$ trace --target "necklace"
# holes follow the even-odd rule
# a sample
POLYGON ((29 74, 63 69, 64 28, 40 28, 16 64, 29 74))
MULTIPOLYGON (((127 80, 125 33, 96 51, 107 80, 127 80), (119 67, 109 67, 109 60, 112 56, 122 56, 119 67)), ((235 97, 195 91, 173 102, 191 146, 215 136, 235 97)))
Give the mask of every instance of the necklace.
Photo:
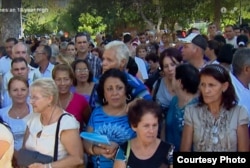
MULTIPOLYGON (((13 107, 10 109, 14 112, 15 116, 16 119, 20 119, 24 117, 23 116, 25 113, 26 111, 27 113, 27 109, 24 110, 20 112, 17 112, 17 111, 13 109, 13 107)), ((28 109, 29 112, 29 108, 26 104, 26 106, 28 109)), ((20 110, 19 109, 19 111, 20 111, 20 110)))
MULTIPOLYGON (((43 121, 44 123, 43 118, 41 115, 41 122, 42 130, 37 133, 37 137, 40 138, 41 135, 44 128, 44 126, 43 121)), ((49 125, 51 121, 53 114, 56 108, 56 106, 55 106, 52 112, 48 121, 46 125, 49 125)))

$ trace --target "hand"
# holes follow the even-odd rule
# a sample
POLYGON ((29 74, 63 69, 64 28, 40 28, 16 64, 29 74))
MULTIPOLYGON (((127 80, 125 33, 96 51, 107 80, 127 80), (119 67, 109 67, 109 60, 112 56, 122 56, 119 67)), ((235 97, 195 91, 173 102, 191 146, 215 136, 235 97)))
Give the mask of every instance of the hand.
POLYGON ((109 158, 109 159, 114 158, 114 157, 116 153, 117 147, 118 149, 118 144, 114 142, 110 142, 112 143, 110 145, 98 144, 96 148, 96 150, 95 149, 94 152, 94 153, 103 155, 104 157, 109 158), (95 152, 96 151, 97 151, 99 152, 95 152))
POLYGON ((28 168, 45 168, 46 166, 46 165, 39 163, 34 163, 30 165, 29 164, 28 168))

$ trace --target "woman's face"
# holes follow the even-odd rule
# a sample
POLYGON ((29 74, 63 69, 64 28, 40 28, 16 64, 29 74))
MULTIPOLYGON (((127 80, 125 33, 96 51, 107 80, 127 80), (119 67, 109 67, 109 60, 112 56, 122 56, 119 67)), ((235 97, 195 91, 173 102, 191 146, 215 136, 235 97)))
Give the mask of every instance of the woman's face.
POLYGON ((65 71, 58 70, 55 74, 55 78, 54 80, 58 88, 60 94, 64 94, 70 92, 70 87, 71 87, 73 82, 69 75, 69 72, 65 71))
POLYGON ((218 104, 222 103, 221 102, 222 96, 223 91, 226 91, 228 87, 228 82, 222 83, 221 83, 213 77, 211 76, 206 75, 202 75, 200 79, 200 87, 199 85, 200 91, 201 93, 205 104, 210 105, 219 103, 218 104))
POLYGON ((44 91, 39 87, 31 87, 30 92, 30 102, 33 108, 33 111, 36 112, 41 113, 47 109, 51 104, 52 99, 52 95, 51 97, 47 97, 43 95, 44 91))
POLYGON ((15 80, 11 83, 10 87, 9 94, 12 99, 12 102, 15 103, 25 103, 28 96, 29 90, 28 92, 28 88, 23 81, 17 80, 15 80))
POLYGON ((138 56, 143 59, 145 59, 145 58, 147 54, 147 53, 146 49, 141 48, 141 49, 138 50, 138 56))
POLYGON ((76 50, 74 45, 68 45, 67 48, 66 52, 68 56, 75 56, 76 54, 76 50))
POLYGON ((165 77, 170 78, 168 79, 172 79, 173 78, 175 74, 175 70, 177 63, 177 61, 173 62, 170 57, 165 57, 163 60, 163 70, 165 77))
POLYGON ((89 70, 86 64, 82 62, 76 64, 75 73, 76 78, 77 82, 87 82, 87 81, 89 77, 89 70))
POLYGON ((124 83, 118 78, 112 77, 108 77, 104 83, 104 96, 109 105, 115 107, 123 107, 126 102, 126 92, 124 83))
POLYGON ((96 51, 92 51, 91 53, 95 56, 99 57, 99 53, 96 51))
POLYGON ((142 117, 140 122, 138 123, 137 127, 132 127, 135 132, 136 132, 137 136, 137 138, 141 140, 144 143, 149 144, 155 141, 157 137, 158 129, 158 118, 157 118, 151 113, 145 113, 142 117))

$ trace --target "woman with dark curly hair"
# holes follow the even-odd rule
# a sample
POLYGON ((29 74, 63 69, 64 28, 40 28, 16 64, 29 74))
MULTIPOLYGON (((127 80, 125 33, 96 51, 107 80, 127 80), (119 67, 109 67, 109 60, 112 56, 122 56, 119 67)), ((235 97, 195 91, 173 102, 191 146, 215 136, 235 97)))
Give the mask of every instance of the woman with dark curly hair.
POLYGON ((87 132, 93 132, 102 135, 106 135, 111 143, 111 145, 97 144, 84 140, 84 151, 91 155, 94 167, 105 168, 109 168, 113 167, 113 161, 110 159, 114 157, 117 147, 121 144, 129 140, 135 136, 135 132, 131 129, 128 121, 127 112, 127 104, 131 99, 131 89, 127 79, 126 73, 123 72, 117 69, 109 69, 101 76, 97 90, 98 96, 101 102, 101 106, 95 108, 92 113, 87 127, 87 132))
POLYGON ((208 151, 227 152, 245 152, 249 151, 248 126, 249 119, 248 114, 245 108, 237 104, 237 98, 228 72, 226 69, 219 65, 212 64, 207 66, 200 71, 200 93, 198 105, 190 106, 185 109, 184 120, 184 126, 180 151, 191 151, 191 147, 193 146, 193 151, 202 152, 208 151))

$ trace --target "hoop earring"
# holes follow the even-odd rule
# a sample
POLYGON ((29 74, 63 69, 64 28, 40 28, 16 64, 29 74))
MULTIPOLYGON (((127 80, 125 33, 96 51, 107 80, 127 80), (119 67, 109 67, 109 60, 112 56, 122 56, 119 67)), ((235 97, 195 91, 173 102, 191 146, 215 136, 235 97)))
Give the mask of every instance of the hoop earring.
POLYGON ((103 103, 104 104, 108 103, 107 102, 105 98, 102 99, 103 103))
POLYGON ((126 99, 128 101, 130 101, 132 98, 130 94, 129 94, 126 99))

